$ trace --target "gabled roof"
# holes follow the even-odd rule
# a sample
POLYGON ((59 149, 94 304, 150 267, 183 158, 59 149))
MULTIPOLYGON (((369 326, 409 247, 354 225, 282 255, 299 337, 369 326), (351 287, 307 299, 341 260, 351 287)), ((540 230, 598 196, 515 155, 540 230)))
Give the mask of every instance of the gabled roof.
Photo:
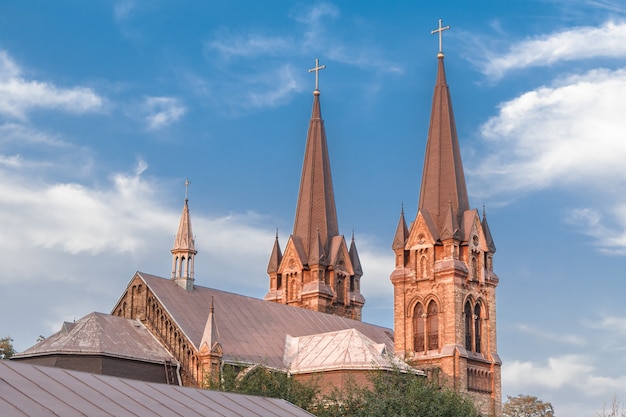
POLYGON ((285 343, 284 363, 292 374, 309 373, 334 370, 379 370, 408 369, 408 366, 393 355, 389 355, 385 344, 377 343, 355 329, 348 329, 328 333, 297 337, 287 335, 285 343))
POLYGON ((162 363, 166 360, 175 360, 172 356, 139 321, 124 318, 101 313, 93 312, 74 323, 64 323, 61 330, 31 347, 23 352, 14 355, 15 359, 56 354, 101 355, 151 362, 162 363))
POLYGON ((449 89, 446 80, 443 54, 439 54, 437 78, 433 98, 431 114, 418 208, 422 211, 426 211, 432 216, 439 233, 443 232, 444 223, 448 214, 450 205, 458 223, 460 223, 463 212, 469 209, 469 204, 456 128, 449 89))
POLYGON ((217 416, 231 417, 242 416, 280 416, 305 417, 311 414, 282 399, 269 398, 190 388, 66 370, 58 368, 37 366, 6 360, 0 362, 1 389, 0 402, 0 416, 62 416, 66 417, 91 416, 217 416))
POLYGON ((330 163, 324 125, 321 114, 318 89, 314 94, 313 109, 308 131, 301 179, 294 224, 293 235, 301 239, 306 259, 310 256, 311 247, 315 245, 318 231, 323 249, 328 249, 329 239, 339 234, 330 163))
POLYGON ((220 341, 223 351, 223 361, 230 362, 258 363, 279 369, 284 369, 283 359, 284 343, 286 335, 297 337, 348 329, 356 329, 377 343, 384 343, 389 351, 393 352, 393 330, 342 317, 266 301, 196 285, 192 291, 186 291, 171 280, 139 272, 137 274, 146 284, 184 333, 197 349, 200 345, 213 299, 215 311, 214 319, 219 332, 220 341))

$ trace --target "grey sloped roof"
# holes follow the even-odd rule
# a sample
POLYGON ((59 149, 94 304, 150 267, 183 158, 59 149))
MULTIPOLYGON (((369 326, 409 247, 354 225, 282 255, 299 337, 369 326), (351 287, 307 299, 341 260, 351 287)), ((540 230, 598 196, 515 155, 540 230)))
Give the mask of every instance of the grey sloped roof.
POLYGON ((57 368, 37 366, 5 360, 0 362, 0 415, 5 417, 42 416, 62 416, 66 417, 83 416, 230 416, 284 416, 305 417, 311 414, 283 400, 212 391, 146 382, 66 370, 57 368))
POLYGON ((408 365, 395 356, 387 354, 386 345, 376 343, 355 329, 348 329, 339 331, 300 337, 294 337, 288 336, 285 345, 284 362, 290 366, 290 373, 294 374, 318 372, 341 369, 362 370, 388 370, 399 369, 404 370, 411 369, 408 365))
POLYGON ((199 347, 209 314, 212 300, 214 304, 214 317, 219 335, 219 341, 223 349, 223 360, 237 362, 257 363, 284 370, 283 357, 286 336, 298 337, 350 329, 355 329, 376 343, 385 345, 388 352, 393 352, 393 331, 390 329, 337 316, 285 305, 195 285, 192 291, 186 291, 171 280, 139 272, 139 275, 193 344, 199 347))
POLYGON ((124 318, 101 313, 93 312, 74 323, 63 323, 61 330, 23 352, 16 354, 15 358, 22 358, 54 354, 76 354, 91 355, 98 354, 144 361, 161 363, 165 360, 175 360, 171 355, 139 321, 124 318))

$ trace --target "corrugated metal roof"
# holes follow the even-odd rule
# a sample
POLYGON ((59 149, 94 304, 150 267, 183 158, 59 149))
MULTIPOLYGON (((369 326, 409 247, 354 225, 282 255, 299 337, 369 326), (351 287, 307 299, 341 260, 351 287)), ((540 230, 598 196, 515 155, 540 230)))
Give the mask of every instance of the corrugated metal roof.
POLYGON ((139 321, 95 312, 87 315, 74 323, 64 323, 61 330, 23 352, 16 354, 16 358, 28 357, 55 354, 98 354, 144 361, 162 363, 166 360, 175 360, 172 356, 139 321))
POLYGON ((215 319, 223 351, 223 359, 227 361, 257 363, 284 370, 283 356, 285 340, 287 335, 298 337, 349 329, 355 329, 375 342, 384 344, 388 352, 393 352, 393 331, 390 329, 342 317, 266 301, 195 285, 192 291, 186 291, 171 280, 139 272, 139 275, 194 345, 199 348, 213 298, 215 319))
POLYGON ((28 364, 4 360, 0 362, 0 415, 5 417, 42 416, 62 416, 66 417, 81 416, 230 416, 282 416, 305 417, 311 414, 283 400, 173 386, 65 370, 57 368, 36 366, 28 364))

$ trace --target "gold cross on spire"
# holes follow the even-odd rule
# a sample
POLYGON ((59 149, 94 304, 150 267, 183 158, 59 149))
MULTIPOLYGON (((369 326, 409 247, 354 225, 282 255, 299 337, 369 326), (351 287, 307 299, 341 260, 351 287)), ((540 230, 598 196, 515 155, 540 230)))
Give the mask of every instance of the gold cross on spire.
POLYGON ((442 32, 445 30, 451 29, 449 25, 444 27, 442 27, 442 19, 439 19, 439 25, 438 29, 432 30, 431 33, 432 34, 438 33, 439 37, 439 53, 442 54, 442 32))
POLYGON ((319 64, 319 59, 316 58, 316 63, 314 68, 308 70, 309 73, 314 72, 315 72, 315 78, 316 76, 315 83, 315 91, 319 91, 319 71, 326 68, 325 64, 321 66, 319 64))
POLYGON ((188 198, 188 190, 189 186, 191 183, 187 177, 184 183, 185 189, 185 199, 187 202, 188 198))

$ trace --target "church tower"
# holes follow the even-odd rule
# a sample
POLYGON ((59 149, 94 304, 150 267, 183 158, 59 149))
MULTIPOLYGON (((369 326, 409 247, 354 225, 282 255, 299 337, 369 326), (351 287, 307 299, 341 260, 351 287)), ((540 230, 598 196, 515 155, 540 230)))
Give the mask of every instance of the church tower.
POLYGON ((441 33, 450 27, 441 27, 441 19, 438 30, 432 31, 440 35, 440 51, 437 58, 438 64, 417 214, 409 229, 402 210, 392 245, 396 258, 391 280, 394 286, 394 318, 395 352, 409 363, 439 377, 441 382, 471 395, 485 414, 501 416, 501 362, 497 353, 496 334, 496 289, 499 279, 493 271, 493 256, 496 250, 483 208, 482 220, 477 210, 470 208, 450 95, 444 68, 444 55, 441 50, 441 33))
POLYGON ((171 250, 172 256, 172 268, 171 279, 175 281, 178 285, 188 291, 193 290, 194 276, 194 256, 198 253, 195 249, 191 222, 189 212, 187 191, 190 182, 187 178, 185 182, 186 192, 184 205, 177 234, 175 238, 173 249, 171 250))
POLYGON ((316 66, 308 72, 315 72, 316 76, 312 113, 308 131, 301 179, 293 231, 282 253, 277 235, 267 269, 270 279, 270 287, 265 300, 337 315, 361 321, 361 310, 365 301, 360 291, 361 266, 353 236, 349 250, 343 235, 339 234, 326 135, 320 107, 319 72, 323 68, 316 59, 316 66))

